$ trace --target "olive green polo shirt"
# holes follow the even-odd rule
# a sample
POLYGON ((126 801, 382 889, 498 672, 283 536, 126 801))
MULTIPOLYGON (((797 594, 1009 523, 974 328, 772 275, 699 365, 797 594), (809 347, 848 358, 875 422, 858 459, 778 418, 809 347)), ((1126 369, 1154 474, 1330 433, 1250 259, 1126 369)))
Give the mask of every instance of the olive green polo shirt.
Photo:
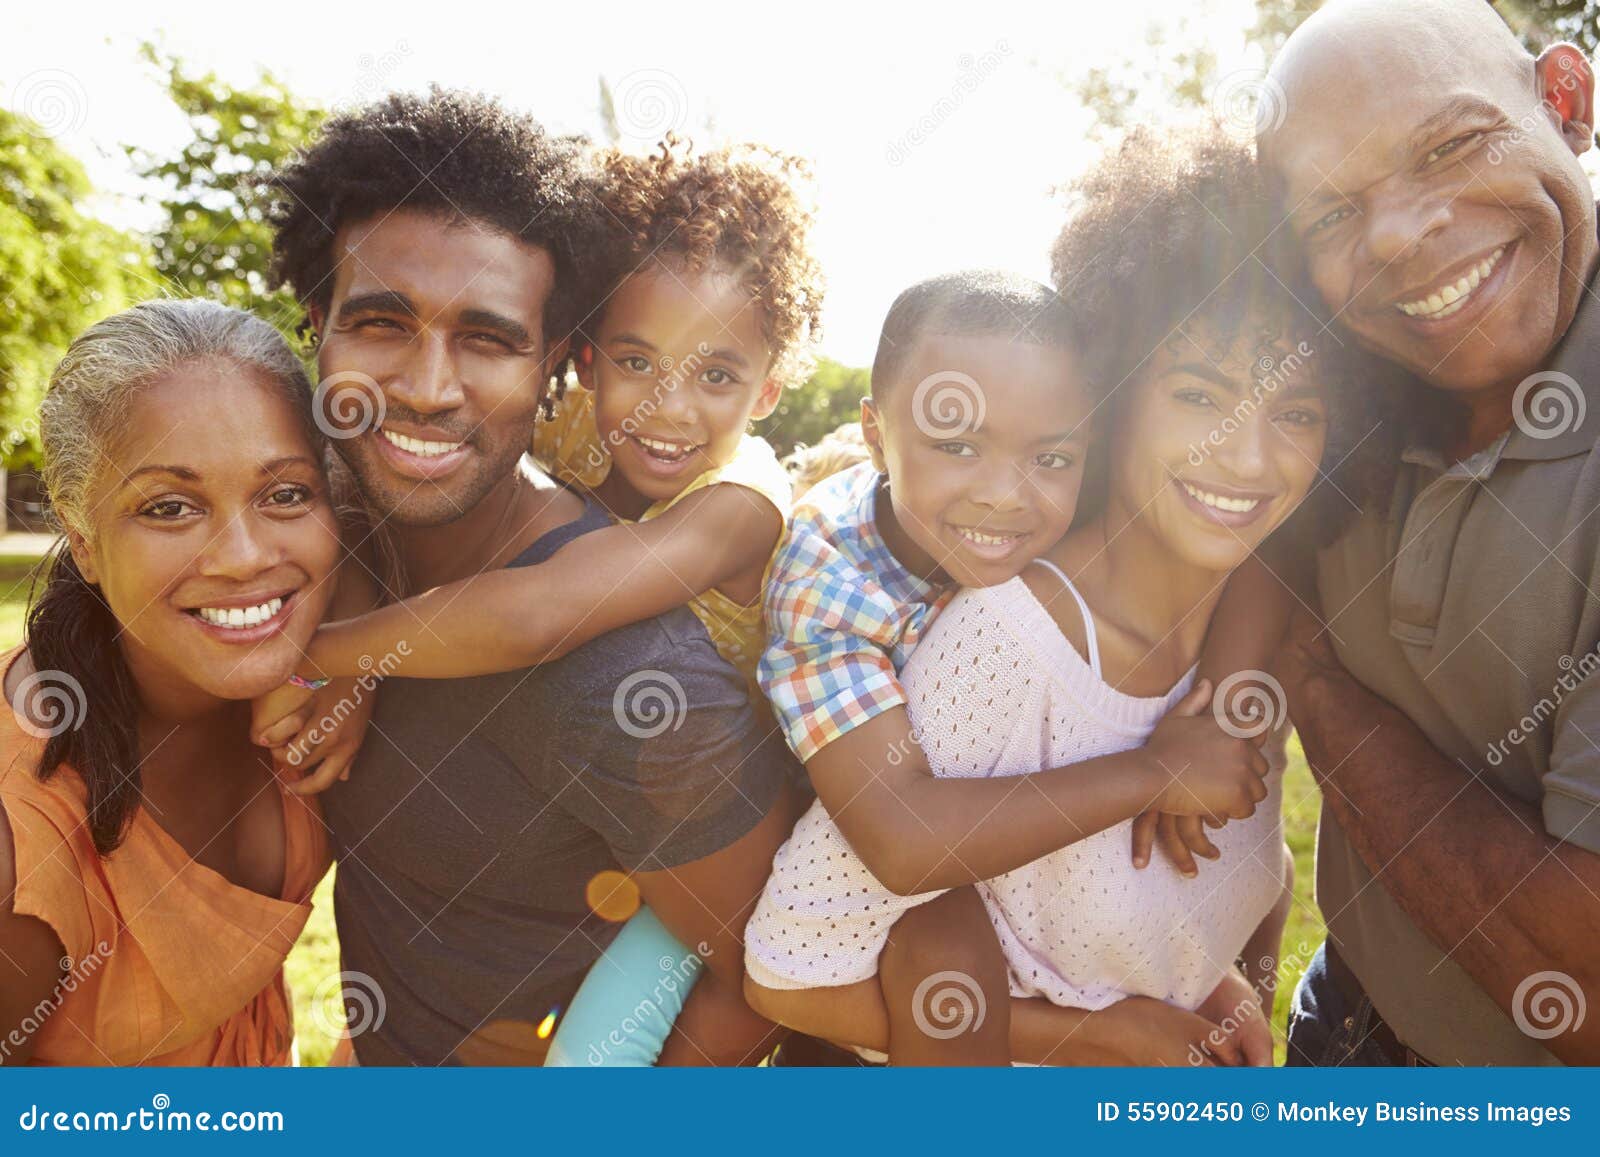
MULTIPOLYGON (((1318 559, 1319 591, 1341 661, 1358 680, 1403 711, 1468 776, 1535 806, 1548 834, 1600 854, 1600 679, 1587 676, 1600 667, 1600 367, 1600 306, 1594 284, 1547 369, 1571 380, 1547 379, 1548 400, 1525 407, 1536 420, 1522 421, 1491 447, 1460 463, 1448 464, 1431 450, 1408 450, 1387 512, 1369 512, 1318 559)), ((1440 1064, 1556 1064, 1556 1058, 1515 1024, 1448 955, 1411 921, 1351 845, 1338 821, 1324 808, 1317 843, 1317 898, 1332 937, 1384 1017, 1407 1045, 1440 1064)), ((1430 816, 1418 814, 1415 839, 1431 839, 1430 816)), ((1508 894, 1522 882, 1507 879, 1508 894)))

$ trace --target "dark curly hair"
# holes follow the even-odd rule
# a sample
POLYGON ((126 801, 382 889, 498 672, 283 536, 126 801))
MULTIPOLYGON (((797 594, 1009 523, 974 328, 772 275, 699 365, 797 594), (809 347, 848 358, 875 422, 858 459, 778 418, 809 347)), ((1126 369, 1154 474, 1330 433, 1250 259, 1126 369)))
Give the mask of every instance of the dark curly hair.
POLYGON ((611 150, 603 155, 599 197, 608 217, 610 284, 615 286, 653 259, 696 273, 718 266, 736 272, 762 309, 762 332, 773 352, 772 375, 785 385, 800 383, 810 372, 814 345, 820 335, 824 285, 821 270, 808 241, 815 210, 802 191, 812 178, 805 160, 756 144, 735 145, 696 155, 692 143, 670 136, 648 157, 611 150))
MULTIPOLYGON (((1349 515, 1387 495, 1399 451, 1392 443, 1403 376, 1332 330, 1257 165, 1251 148, 1214 125, 1169 135, 1138 129, 1069 190, 1075 202, 1073 215, 1050 249, 1052 280, 1077 319, 1089 372, 1101 383, 1112 423, 1116 421, 1122 384, 1138 376, 1150 357, 1197 320, 1230 346, 1243 337, 1265 346, 1284 339, 1297 350, 1303 340, 1314 353, 1307 363, 1324 386, 1330 424, 1322 468, 1326 476, 1293 519, 1297 535, 1326 543, 1349 515), (1245 327, 1266 319, 1263 333, 1244 334, 1245 327)), ((1079 518, 1092 515, 1105 493, 1104 457, 1085 482, 1079 518)))
POLYGON ((435 87, 426 96, 399 92, 327 121, 311 149, 274 174, 270 184, 277 196, 268 216, 275 228, 273 275, 277 284, 288 284, 304 306, 326 308, 331 298, 334 236, 341 227, 403 207, 481 223, 549 251, 555 263, 555 286, 544 315, 545 337, 551 341, 570 336, 598 302, 601 274, 592 258, 601 229, 582 137, 552 137, 532 117, 509 110, 488 96, 435 87))

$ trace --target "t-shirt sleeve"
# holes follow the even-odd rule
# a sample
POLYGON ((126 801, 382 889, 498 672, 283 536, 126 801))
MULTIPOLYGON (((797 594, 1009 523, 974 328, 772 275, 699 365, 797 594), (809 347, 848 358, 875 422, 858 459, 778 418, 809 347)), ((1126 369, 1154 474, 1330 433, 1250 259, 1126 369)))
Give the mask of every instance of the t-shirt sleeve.
POLYGON ((559 689, 564 710, 548 729, 552 745, 545 758, 572 778, 558 798, 562 807, 603 838, 624 870, 658 870, 698 860, 726 848, 748 833, 771 810, 785 783, 799 771, 778 737, 762 727, 750 705, 745 680, 717 653, 697 622, 684 612, 685 625, 642 624, 639 631, 669 631, 673 637, 665 648, 630 650, 634 663, 602 672, 590 669, 582 684, 559 689))
POLYGON ((890 654, 905 624, 905 613, 878 584, 855 568, 816 531, 799 522, 791 525, 775 559, 766 592, 765 607, 769 642, 759 665, 758 678, 794 752, 802 762, 847 732, 906 700, 890 654))
POLYGON ((1544 826, 1550 835, 1596 853, 1600 853, 1600 745, 1600 671, 1583 678, 1557 708, 1549 769, 1543 777, 1544 796, 1542 806, 1544 826))

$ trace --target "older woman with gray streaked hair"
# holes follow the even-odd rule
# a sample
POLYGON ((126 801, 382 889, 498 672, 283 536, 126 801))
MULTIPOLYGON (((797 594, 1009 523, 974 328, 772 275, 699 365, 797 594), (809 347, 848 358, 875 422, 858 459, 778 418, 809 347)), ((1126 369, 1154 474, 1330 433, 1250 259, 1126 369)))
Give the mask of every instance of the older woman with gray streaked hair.
POLYGON ((21 972, 0 985, 0 1063, 205 1065, 289 1063, 293 1030, 281 967, 309 913, 309 898, 329 859, 320 818, 250 735, 251 701, 286 680, 330 603, 341 546, 307 374, 280 335, 262 319, 211 302, 163 300, 140 305, 96 323, 73 343, 54 374, 40 414, 45 478, 64 536, 27 618, 25 644, 0 659, 8 710, 0 718, 0 950, 21 972))

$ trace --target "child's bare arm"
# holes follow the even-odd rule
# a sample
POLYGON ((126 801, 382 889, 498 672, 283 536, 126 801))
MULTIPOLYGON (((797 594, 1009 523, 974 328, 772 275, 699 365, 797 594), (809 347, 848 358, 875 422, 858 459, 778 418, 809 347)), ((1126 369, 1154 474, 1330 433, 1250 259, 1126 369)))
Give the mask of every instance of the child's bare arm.
POLYGON ((1202 683, 1159 724, 1146 746, 1024 776, 988 778, 934 778, 902 705, 883 712, 822 747, 805 765, 819 798, 859 858, 891 891, 904 895, 964 885, 998 876, 1152 808, 1244 819, 1265 795, 1266 761, 1253 745, 1223 733, 1205 709, 1209 688, 1202 683))
POLYGON ((763 564, 773 551, 783 524, 779 511, 753 491, 734 484, 719 484, 689 496, 663 516, 642 523, 611 526, 579 537, 540 565, 495 571, 442 586, 358 618, 323 626, 312 643, 309 665, 326 675, 361 674, 363 660, 405 648, 394 675, 419 678, 467 677, 517 669, 554 659, 607 631, 660 614, 763 564))

